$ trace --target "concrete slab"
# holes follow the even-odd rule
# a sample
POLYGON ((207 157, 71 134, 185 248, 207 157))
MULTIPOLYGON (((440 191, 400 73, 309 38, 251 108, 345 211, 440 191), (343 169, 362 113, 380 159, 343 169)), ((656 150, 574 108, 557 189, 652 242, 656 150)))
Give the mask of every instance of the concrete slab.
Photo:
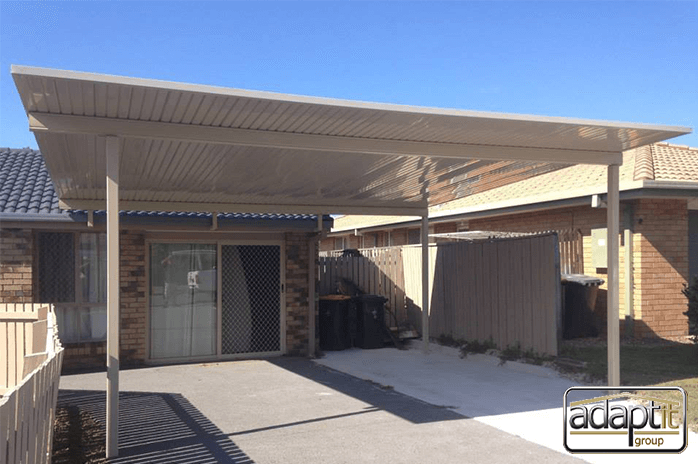
MULTIPOLYGON (((299 358, 281 358, 268 361, 249 361, 158 367, 121 371, 120 456, 117 463, 302 463, 359 463, 363 462, 408 463, 440 462, 511 463, 529 460, 542 463, 579 462, 575 459, 468 418, 444 405, 435 405, 299 358)), ((103 421, 105 373, 65 376, 61 378, 60 405, 71 404, 93 412, 97 419, 103 421)))
MULTIPOLYGON (((401 351, 394 349, 363 350, 357 349, 326 353, 325 357, 314 361, 318 364, 393 388, 397 391, 435 405, 446 405, 453 410, 479 422, 569 456, 562 443, 563 395, 567 388, 578 384, 559 376, 556 371, 538 366, 509 362, 501 366, 498 358, 484 355, 472 355, 461 359, 458 349, 431 344, 429 353, 425 354, 418 343, 413 343, 408 350, 401 351)), ((698 463, 698 435, 689 432, 689 446, 681 455, 662 455, 661 462, 676 463, 698 463)), ((575 454, 588 462, 614 464, 618 462, 618 455, 606 455, 575 454)), ((656 462, 657 455, 632 455, 633 462, 656 462)))

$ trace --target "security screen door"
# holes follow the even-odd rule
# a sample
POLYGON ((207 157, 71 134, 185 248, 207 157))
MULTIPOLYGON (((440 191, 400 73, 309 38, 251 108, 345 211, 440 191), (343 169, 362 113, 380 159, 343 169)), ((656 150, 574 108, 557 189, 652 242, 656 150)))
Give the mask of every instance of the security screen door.
POLYGON ((255 353, 281 352, 281 257, 279 245, 251 245, 172 243, 153 243, 150 252, 150 340, 152 359, 172 359, 255 353), (218 296, 219 281, 221 292, 218 296))
POLYGON ((277 352, 281 350, 280 327, 280 247, 275 245, 224 245, 221 247, 222 275, 222 354, 277 352))

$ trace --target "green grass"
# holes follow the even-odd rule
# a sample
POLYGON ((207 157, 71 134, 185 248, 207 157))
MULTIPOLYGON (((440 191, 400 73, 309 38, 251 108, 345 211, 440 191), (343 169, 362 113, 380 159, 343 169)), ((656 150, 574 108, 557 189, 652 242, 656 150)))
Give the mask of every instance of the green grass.
MULTIPOLYGON (((657 384, 656 386, 678 386, 683 388, 686 392, 688 400, 687 401, 687 422, 689 429, 698 432, 698 377, 679 380, 674 380, 669 382, 657 384)), ((647 392, 646 396, 652 396, 667 399, 676 400, 680 398, 680 394, 678 392, 666 391, 654 391, 650 392, 647 392)))
MULTIPOLYGON (((686 390, 688 398, 687 404, 688 424, 691 429, 698 430, 698 345, 675 343, 663 343, 644 345, 622 344, 620 348, 621 384, 629 386, 679 386, 686 390)), ((584 371, 596 380, 605 382, 607 377, 607 353, 606 346, 572 346, 563 344, 561 351, 562 356, 586 362, 584 371)), ((667 392, 664 396, 671 394, 667 392)))
MULTIPOLYGON (((698 377, 698 345, 674 343, 672 344, 642 345, 621 345, 620 349, 621 369, 621 384, 626 385, 645 386, 689 378, 698 377)), ((607 353, 606 346, 595 346, 583 347, 562 345, 561 356, 587 362, 586 372, 595 379, 605 381, 607 374, 607 353)))

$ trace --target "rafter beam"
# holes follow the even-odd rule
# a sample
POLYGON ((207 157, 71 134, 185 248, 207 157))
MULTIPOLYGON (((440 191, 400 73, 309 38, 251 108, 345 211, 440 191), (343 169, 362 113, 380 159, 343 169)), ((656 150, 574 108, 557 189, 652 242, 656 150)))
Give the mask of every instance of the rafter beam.
POLYGON ((497 160, 519 160, 543 162, 569 162, 571 156, 578 163, 607 165, 622 163, 622 156, 616 152, 534 147, 520 147, 408 141, 291 133, 158 122, 126 120, 113 118, 66 115, 33 112, 28 114, 30 131, 41 132, 90 134, 100 136, 115 135, 134 138, 174 140, 194 142, 309 151, 320 151, 380 155, 428 156, 462 159, 497 160))

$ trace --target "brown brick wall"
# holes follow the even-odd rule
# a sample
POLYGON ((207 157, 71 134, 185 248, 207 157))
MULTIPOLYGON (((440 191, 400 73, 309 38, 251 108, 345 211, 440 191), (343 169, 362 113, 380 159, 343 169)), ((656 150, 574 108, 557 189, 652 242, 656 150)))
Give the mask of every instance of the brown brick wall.
POLYGON ((33 303, 33 274, 32 270, 33 258, 33 236, 31 230, 15 229, 2 229, 0 233, 0 303, 33 303))
POLYGON ((435 224, 434 227, 434 233, 438 234, 445 233, 453 233, 457 232, 457 223, 455 222, 450 222, 448 223, 443 223, 435 224))
POLYGON ((87 343, 77 343, 69 344, 64 346, 63 372, 65 373, 104 368, 106 365, 106 342, 89 342, 87 343))
POLYGON ((686 335, 688 329, 686 316, 682 314, 686 309, 686 300, 681 291, 688 278, 688 213, 686 201, 653 199, 639 201, 635 214, 636 231, 642 236, 636 242, 639 258, 635 264, 636 274, 635 293, 640 302, 638 306, 638 316, 643 320, 638 328, 641 335, 649 335, 653 332, 666 337, 686 335))
MULTIPOLYGON (((308 272, 309 248, 308 235, 301 233, 289 233, 285 234, 286 244, 286 346, 288 355, 299 356, 308 354, 308 340, 309 334, 308 327, 309 287, 308 272)), ((316 322, 318 312, 316 307, 316 322)))
POLYGON ((120 237, 120 355, 122 364, 136 364, 146 359, 146 317, 148 309, 146 299, 147 285, 145 267, 146 269, 146 248, 144 235, 138 232, 122 231, 120 237))

